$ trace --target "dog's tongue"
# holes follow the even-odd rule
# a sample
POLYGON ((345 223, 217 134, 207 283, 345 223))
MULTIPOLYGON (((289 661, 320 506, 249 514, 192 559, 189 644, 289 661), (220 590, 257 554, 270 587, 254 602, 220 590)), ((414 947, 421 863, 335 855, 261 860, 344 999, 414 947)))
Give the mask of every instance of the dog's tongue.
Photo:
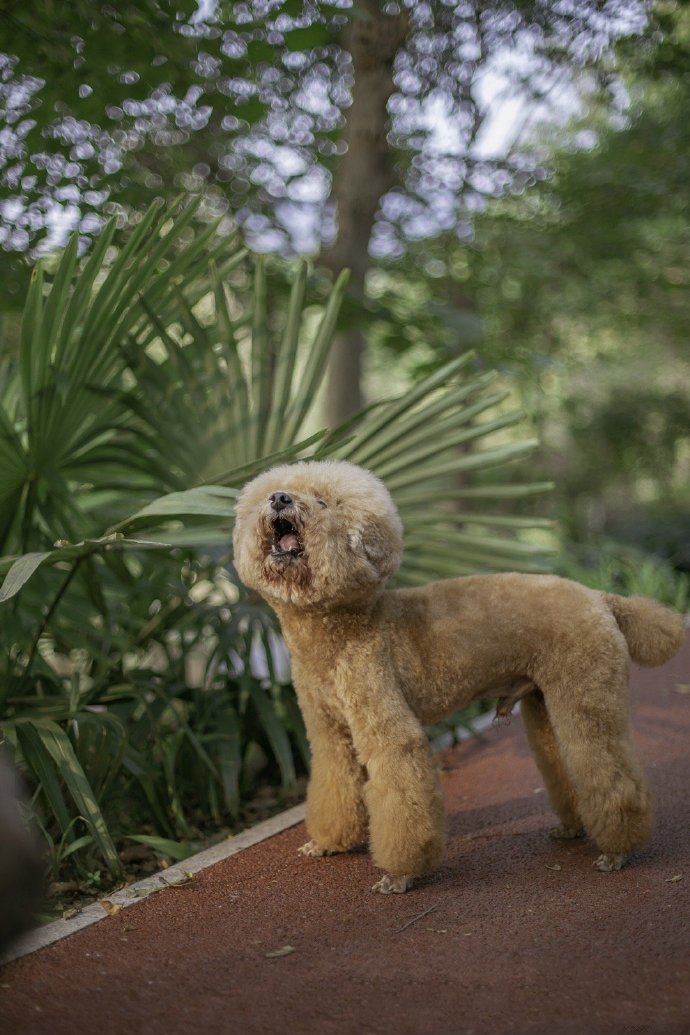
POLYGON ((299 550, 300 546, 299 539, 295 533, 288 533, 280 538, 278 545, 280 550, 286 552, 294 550, 299 550))

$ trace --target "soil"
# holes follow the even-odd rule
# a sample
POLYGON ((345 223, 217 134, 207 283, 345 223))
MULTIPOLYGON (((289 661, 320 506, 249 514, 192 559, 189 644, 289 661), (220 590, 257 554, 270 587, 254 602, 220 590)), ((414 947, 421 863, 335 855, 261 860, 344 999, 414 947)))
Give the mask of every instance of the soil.
POLYGON ((509 728, 491 731, 487 743, 465 742, 441 756, 448 815, 448 847, 442 868, 405 895, 381 896, 370 891, 377 875, 366 852, 323 859, 303 859, 295 850, 307 838, 301 824, 203 871, 186 884, 158 894, 56 944, 7 965, 0 973, 0 1029, 4 1035, 162 1033, 257 1033, 409 1035, 547 1034, 552 1035, 687 1035, 690 1030, 690 810, 688 788, 690 773, 690 640, 679 656, 661 670, 633 670, 632 681, 637 748, 658 801, 657 827, 652 843, 617 874, 594 872, 595 847, 589 842, 551 842, 546 834, 554 822, 517 716, 509 728))

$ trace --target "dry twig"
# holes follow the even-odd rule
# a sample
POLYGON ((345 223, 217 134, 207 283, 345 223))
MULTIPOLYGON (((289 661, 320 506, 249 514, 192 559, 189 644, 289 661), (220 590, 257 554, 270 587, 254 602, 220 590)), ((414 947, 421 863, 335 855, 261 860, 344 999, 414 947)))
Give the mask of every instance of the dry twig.
POLYGON ((420 919, 424 917, 430 913, 438 908, 438 906, 433 905, 428 908, 422 912, 414 916, 409 920, 399 929, 398 933, 400 933, 420 919))

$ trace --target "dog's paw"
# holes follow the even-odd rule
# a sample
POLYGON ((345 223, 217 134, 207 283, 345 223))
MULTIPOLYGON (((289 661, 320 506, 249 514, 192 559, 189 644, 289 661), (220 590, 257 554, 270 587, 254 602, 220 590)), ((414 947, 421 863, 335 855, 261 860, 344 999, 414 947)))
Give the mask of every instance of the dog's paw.
POLYGON ((310 840, 297 849, 298 853, 308 857, 322 857, 334 854, 327 849, 323 848, 314 840, 310 840))
POLYGON ((555 840, 564 840, 582 838, 585 836, 585 830, 581 827, 570 827, 562 824, 549 830, 549 837, 555 840))
POLYGON ((377 891, 383 894, 404 893, 411 889, 413 885, 413 877, 407 875, 399 876, 394 876, 389 874, 385 874, 372 888, 373 891, 377 891))
POLYGON ((626 860, 626 856, 622 854, 607 853, 603 853, 593 862, 593 867, 599 871, 604 872, 610 872, 620 870, 624 865, 626 860))

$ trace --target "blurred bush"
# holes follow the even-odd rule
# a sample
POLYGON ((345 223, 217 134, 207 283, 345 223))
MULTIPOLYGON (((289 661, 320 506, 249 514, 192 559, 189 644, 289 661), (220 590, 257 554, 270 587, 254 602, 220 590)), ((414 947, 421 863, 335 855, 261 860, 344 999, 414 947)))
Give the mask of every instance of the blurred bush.
POLYGON ((690 612, 690 577, 679 571, 662 557, 645 552, 612 540, 600 539, 584 545, 570 544, 558 557, 555 566, 557 572, 563 576, 577 580, 593 588, 628 595, 640 595, 652 597, 682 612, 690 612))

